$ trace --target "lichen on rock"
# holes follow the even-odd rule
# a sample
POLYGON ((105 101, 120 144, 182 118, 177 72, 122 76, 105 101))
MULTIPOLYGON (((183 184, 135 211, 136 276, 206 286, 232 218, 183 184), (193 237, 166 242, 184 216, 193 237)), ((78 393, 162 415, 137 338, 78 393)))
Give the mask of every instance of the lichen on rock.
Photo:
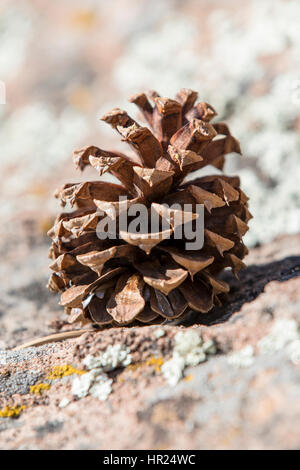
POLYGON ((101 368, 96 368, 81 376, 74 379, 72 385, 72 394, 78 398, 82 398, 87 396, 89 394, 103 401, 107 399, 108 396, 111 392, 111 388, 112 380, 103 372, 101 368))
POLYGON ((88 355, 84 360, 83 363, 88 369, 93 369, 99 367, 106 371, 111 371, 118 367, 126 367, 131 363, 131 359, 130 352, 129 348, 124 345, 118 343, 113 345, 109 345, 106 350, 102 352, 97 356, 88 355))
POLYGON ((19 416, 22 411, 27 407, 23 405, 22 406, 18 406, 14 407, 6 406, 2 409, 0 411, 0 418, 14 418, 19 416))
POLYGON ((279 351, 284 349, 289 359, 295 364, 300 364, 300 337, 299 326, 297 322, 293 319, 281 319, 276 321, 270 333, 261 339, 258 344, 260 351, 264 354, 273 354, 279 351))
POLYGON ((103 401, 107 399, 112 390, 112 385, 113 381, 106 373, 121 367, 125 367, 131 364, 131 360, 130 349, 124 345, 119 343, 112 345, 110 345, 96 356, 90 354, 86 356, 83 363, 89 371, 83 375, 74 379, 72 385, 72 393, 78 398, 82 398, 88 395, 92 395, 93 397, 103 401))
POLYGON ((195 366, 207 360, 207 354, 216 354, 216 346, 213 340, 210 340, 204 343, 198 331, 193 330, 189 330, 187 331, 179 331, 175 337, 175 343, 172 358, 164 363, 161 369, 164 376, 169 385, 175 386, 183 376, 184 369, 189 366, 195 366))
POLYGON ((247 346, 240 350, 229 355, 227 359, 227 362, 231 365, 237 368, 242 368, 251 366, 254 362, 254 350, 252 346, 251 345, 247 345, 247 346))

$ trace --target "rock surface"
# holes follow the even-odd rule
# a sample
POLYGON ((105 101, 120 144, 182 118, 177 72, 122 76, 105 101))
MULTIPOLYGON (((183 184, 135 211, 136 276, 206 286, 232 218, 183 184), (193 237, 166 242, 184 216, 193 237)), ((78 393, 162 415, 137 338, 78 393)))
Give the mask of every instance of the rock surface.
POLYGON ((229 272, 225 274, 232 286, 227 304, 208 315, 197 316, 192 312, 186 319, 184 325, 168 324, 160 326, 105 329, 101 331, 88 331, 78 338, 20 350, 11 349, 29 339, 73 328, 64 322, 55 298, 44 289, 47 273, 47 242, 38 232, 29 240, 24 226, 19 230, 18 256, 12 256, 12 251, 0 246, 5 268, 1 273, 0 281, 4 288, 1 298, 0 331, 0 449, 285 449, 295 449, 300 447, 300 335, 298 329, 300 322, 300 236, 283 236, 266 245, 251 250, 247 260, 248 266, 236 281, 229 272))

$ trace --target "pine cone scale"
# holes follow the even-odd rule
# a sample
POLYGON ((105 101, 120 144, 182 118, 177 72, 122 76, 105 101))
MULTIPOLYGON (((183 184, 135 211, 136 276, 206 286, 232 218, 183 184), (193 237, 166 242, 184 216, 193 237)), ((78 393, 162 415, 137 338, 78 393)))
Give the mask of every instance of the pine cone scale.
POLYGON ((135 153, 133 157, 119 152, 107 151, 93 145, 74 152, 73 159, 76 167, 83 171, 86 166, 94 167, 100 177, 105 173, 110 173, 119 180, 120 184, 103 181, 92 181, 64 185, 56 194, 64 207, 67 203, 75 210, 61 214, 48 234, 53 240, 49 255, 52 259, 51 274, 48 285, 51 291, 62 293, 60 302, 69 316, 70 321, 91 322, 101 325, 128 325, 134 323, 157 323, 183 316, 190 308, 200 313, 207 313, 216 305, 220 305, 229 289, 229 285, 217 277, 225 267, 230 267, 236 276, 244 266, 242 260, 248 251, 241 239, 248 230, 248 222, 252 217, 248 208, 248 199, 241 189, 239 178, 222 175, 202 176, 184 183, 187 175, 210 164, 222 170, 226 155, 232 152, 241 153, 240 145, 232 135, 226 123, 210 123, 217 114, 213 107, 204 102, 196 104, 197 92, 183 88, 174 99, 161 97, 155 92, 137 94, 129 98, 139 109, 151 128, 141 126, 124 111, 116 108, 101 118, 118 132, 135 153), (149 214, 157 214, 160 228, 155 231, 149 226, 147 231, 132 231, 120 225, 121 217, 137 204, 144 204, 149 214), (204 246, 196 251, 187 249, 185 235, 178 239, 177 234, 183 223, 195 224, 198 217, 196 212, 197 204, 204 205, 204 246), (117 231, 114 237, 98 238, 99 222, 105 221, 106 216, 115 222, 117 231))

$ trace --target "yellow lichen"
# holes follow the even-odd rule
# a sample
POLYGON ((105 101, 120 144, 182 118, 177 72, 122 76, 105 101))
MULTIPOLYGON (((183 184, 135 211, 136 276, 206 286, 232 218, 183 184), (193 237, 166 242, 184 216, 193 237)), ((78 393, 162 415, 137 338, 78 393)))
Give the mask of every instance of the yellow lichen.
POLYGON ((186 376, 185 375, 184 380, 185 382, 189 382, 193 380, 194 379, 194 375, 192 374, 190 374, 186 376))
POLYGON ((151 357, 151 358, 147 360, 144 362, 138 362, 134 364, 129 365, 127 368, 127 370, 135 371, 136 370, 141 367, 148 366, 155 366, 155 370, 156 372, 160 372, 163 364, 163 358, 161 357, 151 357))
POLYGON ((146 367, 147 366, 155 366, 155 368, 156 372, 160 372, 163 364, 163 359, 162 357, 158 357, 158 358, 153 357, 149 359, 145 362, 146 367))
POLYGON ((138 363, 131 364, 126 367, 126 370, 134 371, 143 366, 143 363, 142 363, 136 362, 138 363))
POLYGON ((45 383, 41 383, 36 385, 30 386, 30 393, 32 394, 41 395, 43 390, 49 390, 50 388, 50 384, 45 383))
POLYGON ((50 380, 61 379, 61 378, 75 374, 80 375, 85 374, 87 371, 74 368, 72 365, 63 365, 61 366, 55 366, 53 367, 51 372, 48 374, 47 379, 50 380))
POLYGON ((87 30, 91 29, 94 25, 96 21, 96 16, 94 11, 87 9, 79 9, 73 12, 70 23, 72 27, 77 28, 75 29, 87 30))
POLYGON ((22 406, 16 407, 11 407, 7 406, 0 410, 0 418, 13 418, 19 416, 19 414, 27 407, 23 405, 22 406))

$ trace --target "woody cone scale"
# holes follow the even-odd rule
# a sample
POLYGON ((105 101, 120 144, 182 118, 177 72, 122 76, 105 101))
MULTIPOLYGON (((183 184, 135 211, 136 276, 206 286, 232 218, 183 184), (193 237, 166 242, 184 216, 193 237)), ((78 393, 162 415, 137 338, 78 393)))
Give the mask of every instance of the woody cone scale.
POLYGON ((134 120, 123 110, 116 108, 101 118, 118 132, 131 149, 128 155, 90 146, 74 152, 74 164, 81 170, 90 165, 102 176, 106 171, 118 179, 118 184, 99 180, 65 185, 55 193, 64 208, 67 203, 74 209, 60 214, 48 234, 53 239, 50 253, 52 273, 47 287, 52 291, 61 293, 61 303, 69 317, 69 322, 94 323, 100 325, 121 325, 155 323, 182 318, 191 310, 198 312, 199 316, 210 311, 215 305, 220 306, 229 290, 229 285, 218 277, 225 268, 230 267, 236 275, 244 265, 242 260, 248 251, 242 240, 251 217, 248 208, 248 198, 241 189, 239 178, 226 176, 222 173, 226 154, 233 152, 241 153, 239 143, 231 134, 226 123, 212 121, 217 114, 212 106, 204 102, 197 102, 197 93, 189 89, 181 89, 174 99, 161 97, 155 92, 135 94, 130 99, 139 109, 148 125, 143 127, 134 120), (119 227, 119 218, 135 203, 144 204, 151 211, 155 211, 160 221, 168 221, 169 229, 156 232, 132 233, 119 227), (189 208, 189 214, 180 214, 194 219, 197 203, 204 206, 204 244, 200 250, 186 250, 186 240, 175 237, 177 215, 189 208), (113 217, 116 223, 117 236, 112 239, 98 237, 97 226, 104 216, 113 217), (208 164, 217 167, 219 175, 201 176, 201 172, 208 164), (176 211, 169 209, 174 203, 178 206, 176 211), (197 170, 197 176, 190 175, 197 170))

